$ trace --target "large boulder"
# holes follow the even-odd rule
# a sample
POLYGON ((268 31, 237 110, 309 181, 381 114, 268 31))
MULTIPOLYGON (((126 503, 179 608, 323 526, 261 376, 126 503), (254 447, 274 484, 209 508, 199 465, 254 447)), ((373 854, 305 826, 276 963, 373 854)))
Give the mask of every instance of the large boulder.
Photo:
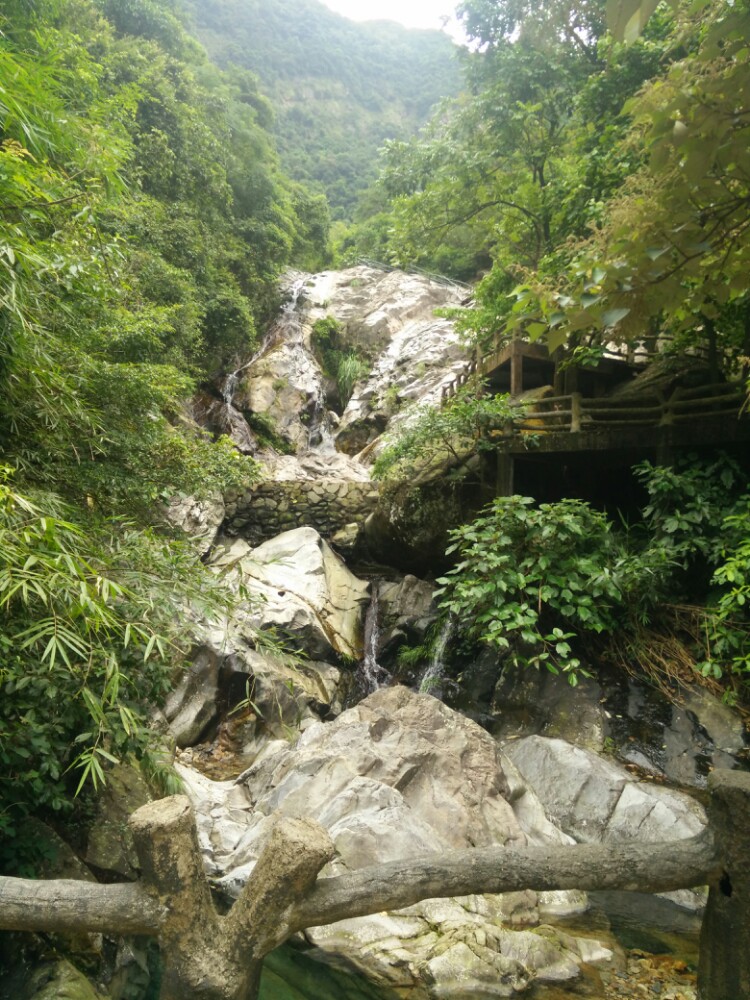
POLYGON ((101 872, 127 879, 137 879, 139 867, 133 840, 128 825, 128 817, 139 808, 153 798, 150 788, 137 762, 133 760, 118 764, 108 772, 106 784, 99 791, 96 806, 96 816, 89 830, 85 859, 86 864, 101 872))
POLYGON ((436 281, 425 275, 414 274, 362 265, 340 271, 327 271, 308 276, 302 289, 301 300, 307 326, 311 327, 318 320, 333 315, 341 325, 343 339, 346 344, 372 356, 380 354, 408 323, 432 320, 436 309, 459 305, 466 294, 465 289, 453 284, 436 281))
MULTIPOLYGON (((393 686, 378 691, 332 723, 310 725, 295 747, 276 743, 235 783, 217 783, 186 769, 180 769, 196 809, 199 832, 210 872, 231 892, 236 892, 252 870, 260 846, 277 816, 313 816, 330 831, 338 853, 327 874, 453 849, 494 844, 567 843, 571 840, 550 823, 530 789, 523 794, 514 765, 505 768, 499 746, 478 726, 431 697, 393 686), (515 810, 515 800, 522 803, 523 826, 515 810)), ((586 903, 582 893, 550 894, 522 892, 498 896, 426 901, 394 914, 380 914, 307 931, 308 939, 331 956, 341 954, 376 980, 393 988, 418 988, 421 996, 460 999, 479 996, 507 997, 526 990, 533 980, 565 980, 577 977, 582 962, 611 961, 612 951, 601 942, 558 933, 544 923, 553 913, 579 911, 586 903)))
POLYGON ((202 625, 202 642, 193 652, 191 663, 165 703, 164 713, 175 743, 181 748, 210 743, 200 758, 213 773, 218 755, 225 773, 238 773, 253 761, 268 739, 291 738, 313 721, 338 714, 342 708, 338 689, 341 672, 330 661, 353 661, 361 658, 363 609, 369 599, 368 584, 354 576, 314 529, 306 527, 284 533, 253 549, 244 539, 222 540, 212 554, 210 565, 240 597, 229 618, 202 625))
POLYGON ((208 497, 200 499, 194 497, 181 495, 171 498, 165 508, 165 516, 169 524, 183 531, 200 555, 205 555, 210 549, 218 533, 225 516, 224 500, 220 494, 215 493, 208 497))
POLYGON ((453 324, 450 320, 429 317, 404 323, 378 358, 367 381, 356 389, 342 416, 336 436, 336 447, 349 454, 366 451, 371 454, 373 444, 386 428, 391 429, 408 421, 416 406, 439 406, 442 390, 466 367, 467 353, 453 324))
POLYGON ((181 749, 179 760, 214 778, 235 777, 259 759, 275 741, 290 741, 322 718, 333 718, 341 712, 340 671, 330 664, 252 649, 235 649, 225 655, 212 687, 206 689, 205 704, 213 706, 215 713, 209 725, 202 730, 201 737, 185 738, 185 731, 179 728, 180 716, 171 721, 176 743, 181 749))
POLYGON ((310 527, 301 527, 283 533, 255 548, 242 539, 226 540, 217 544, 209 564, 235 589, 243 588, 246 598, 243 619, 235 624, 252 634, 253 630, 273 628, 290 638, 309 658, 327 661, 338 658, 359 659, 362 651, 362 622, 363 606, 368 600, 368 584, 354 576, 316 531, 310 527))
POLYGON ((377 585, 377 594, 381 611, 379 625, 378 652, 387 657, 405 643, 419 643, 423 641, 428 627, 436 621, 438 610, 433 599, 435 584, 410 574, 406 574, 398 580, 380 580, 377 585))
POLYGON ((659 841, 688 838, 700 832, 706 822, 704 810, 697 801, 680 792, 648 782, 637 782, 624 768, 585 749, 573 746, 563 740, 532 736, 508 744, 505 752, 517 769, 525 786, 532 789, 543 805, 547 817, 578 842, 611 842, 629 840, 659 841))
POLYGON ((26 1000, 103 1000, 103 995, 96 991, 83 974, 76 969, 69 961, 59 960, 44 965, 34 972, 25 992, 26 1000))

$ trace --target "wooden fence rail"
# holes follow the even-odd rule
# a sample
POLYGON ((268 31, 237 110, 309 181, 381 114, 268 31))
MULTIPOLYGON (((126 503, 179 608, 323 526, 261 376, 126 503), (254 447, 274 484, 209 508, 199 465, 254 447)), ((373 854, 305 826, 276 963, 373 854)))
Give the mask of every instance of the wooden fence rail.
POLYGON ((276 824, 240 896, 225 916, 215 910, 204 873, 192 811, 184 795, 151 802, 132 815, 130 823, 142 875, 140 882, 126 885, 103 885, 65 880, 40 881, 0 877, 0 929, 152 935, 159 941, 163 966, 160 1000, 257 1000, 263 957, 292 934, 305 928, 410 905, 422 899, 523 890, 606 889, 658 892, 709 884, 709 895, 701 933, 698 984, 698 1000, 750 1000, 750 772, 716 771, 708 777, 708 824, 702 833, 688 840, 654 843, 581 844, 568 846, 490 847, 428 855, 323 879, 317 875, 336 852, 327 832, 313 820, 283 819, 276 824))
POLYGON ((605 397, 596 399, 586 398, 580 393, 544 398, 529 403, 517 402, 518 418, 506 429, 544 433, 571 433, 602 428, 634 426, 657 427, 684 421, 708 420, 740 413, 745 397, 744 388, 739 384, 720 383, 689 390, 676 389, 669 397, 654 395, 624 399, 605 397))

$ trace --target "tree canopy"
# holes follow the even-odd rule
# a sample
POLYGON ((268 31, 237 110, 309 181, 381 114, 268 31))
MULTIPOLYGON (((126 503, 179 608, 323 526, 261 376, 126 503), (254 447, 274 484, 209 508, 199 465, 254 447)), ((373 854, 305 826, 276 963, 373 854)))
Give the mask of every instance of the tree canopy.
POLYGON ((747 354, 747 187, 748 9, 746 3, 674 3, 671 9, 650 3, 608 4, 614 35, 608 34, 605 3, 546 0, 541 4, 466 0, 459 9, 477 49, 467 63, 470 93, 438 115, 417 140, 387 146, 379 182, 390 201, 387 224, 379 223, 381 248, 393 261, 439 267, 459 277, 482 276, 475 309, 466 317, 465 326, 479 336, 545 338, 551 348, 649 340, 657 328, 679 346, 717 340, 727 362, 747 354))

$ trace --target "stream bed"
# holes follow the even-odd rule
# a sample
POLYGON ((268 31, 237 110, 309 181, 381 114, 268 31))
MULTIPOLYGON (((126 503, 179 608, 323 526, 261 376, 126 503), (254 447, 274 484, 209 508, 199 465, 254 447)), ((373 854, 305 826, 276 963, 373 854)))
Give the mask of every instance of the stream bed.
MULTIPOLYGON (((608 928, 623 951, 616 968, 605 970, 585 968, 579 980, 560 984, 538 983, 522 994, 513 994, 524 1000, 614 1000, 620 998, 658 997, 662 1000, 694 1000, 698 955, 699 917, 687 918, 679 932, 673 929, 668 932, 661 929, 663 917, 671 924, 675 918, 660 911, 668 902, 660 897, 654 897, 654 925, 646 925, 629 906, 630 893, 591 893, 591 910, 564 924, 571 930, 591 932, 592 928, 608 928)), ((348 971, 313 958, 310 949, 303 950, 287 944, 274 951, 265 961, 260 1000, 425 1000, 423 990, 403 990, 398 992, 374 984, 353 968, 348 971)))

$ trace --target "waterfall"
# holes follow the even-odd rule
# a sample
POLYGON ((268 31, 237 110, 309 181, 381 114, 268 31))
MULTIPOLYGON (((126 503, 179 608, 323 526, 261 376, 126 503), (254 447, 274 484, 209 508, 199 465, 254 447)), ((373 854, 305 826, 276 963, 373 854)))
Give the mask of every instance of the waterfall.
POLYGON ((239 380, 239 376, 238 371, 234 371, 227 376, 222 385, 221 389, 222 399, 227 407, 232 406, 234 394, 239 380))
POLYGON ((373 583, 371 600, 365 617, 364 636, 364 655, 359 667, 357 682, 358 693, 364 697, 376 691, 387 677, 387 672, 377 662, 378 645, 380 636, 378 591, 377 584, 373 583))
MULTIPOLYGON (((278 340, 287 340, 291 342, 300 342, 302 337, 302 324, 297 312, 297 305, 304 286, 305 278, 299 278, 293 283, 288 300, 283 305, 279 317, 266 334, 261 343, 249 360, 225 376, 219 388, 222 400, 204 409, 203 415, 196 414, 197 420, 211 426, 220 433, 228 434, 241 450, 251 454, 255 451, 255 441, 242 413, 234 407, 234 398, 242 374, 264 355, 278 340)), ((319 436, 322 441, 325 433, 321 431, 319 436)), ((325 417, 325 412, 321 404, 321 409, 325 417)))
POLYGON ((247 367, 264 354, 273 343, 279 340, 290 342, 299 342, 302 337, 302 322, 297 309, 300 297, 304 288, 305 277, 296 280, 292 286, 288 300, 283 303, 278 319, 272 325, 259 350, 244 367, 247 367))
POLYGON ((266 353, 272 345, 281 340, 291 342, 300 341, 302 333, 302 323, 297 311, 297 306, 305 284, 305 277, 296 280, 290 290, 290 296, 283 304, 279 315, 266 334, 258 348, 249 360, 233 372, 229 378, 239 377, 240 373, 250 367, 266 353))
POLYGON ((456 627, 456 622, 453 615, 449 615, 445 620, 435 641, 430 662, 420 680, 419 691, 423 693, 436 693, 439 688, 445 668, 445 653, 456 627))
POLYGON ((316 401, 313 415, 310 424, 308 450, 313 450, 323 455, 335 453, 334 436, 331 427, 330 418, 325 406, 325 398, 321 385, 319 397, 316 401))

